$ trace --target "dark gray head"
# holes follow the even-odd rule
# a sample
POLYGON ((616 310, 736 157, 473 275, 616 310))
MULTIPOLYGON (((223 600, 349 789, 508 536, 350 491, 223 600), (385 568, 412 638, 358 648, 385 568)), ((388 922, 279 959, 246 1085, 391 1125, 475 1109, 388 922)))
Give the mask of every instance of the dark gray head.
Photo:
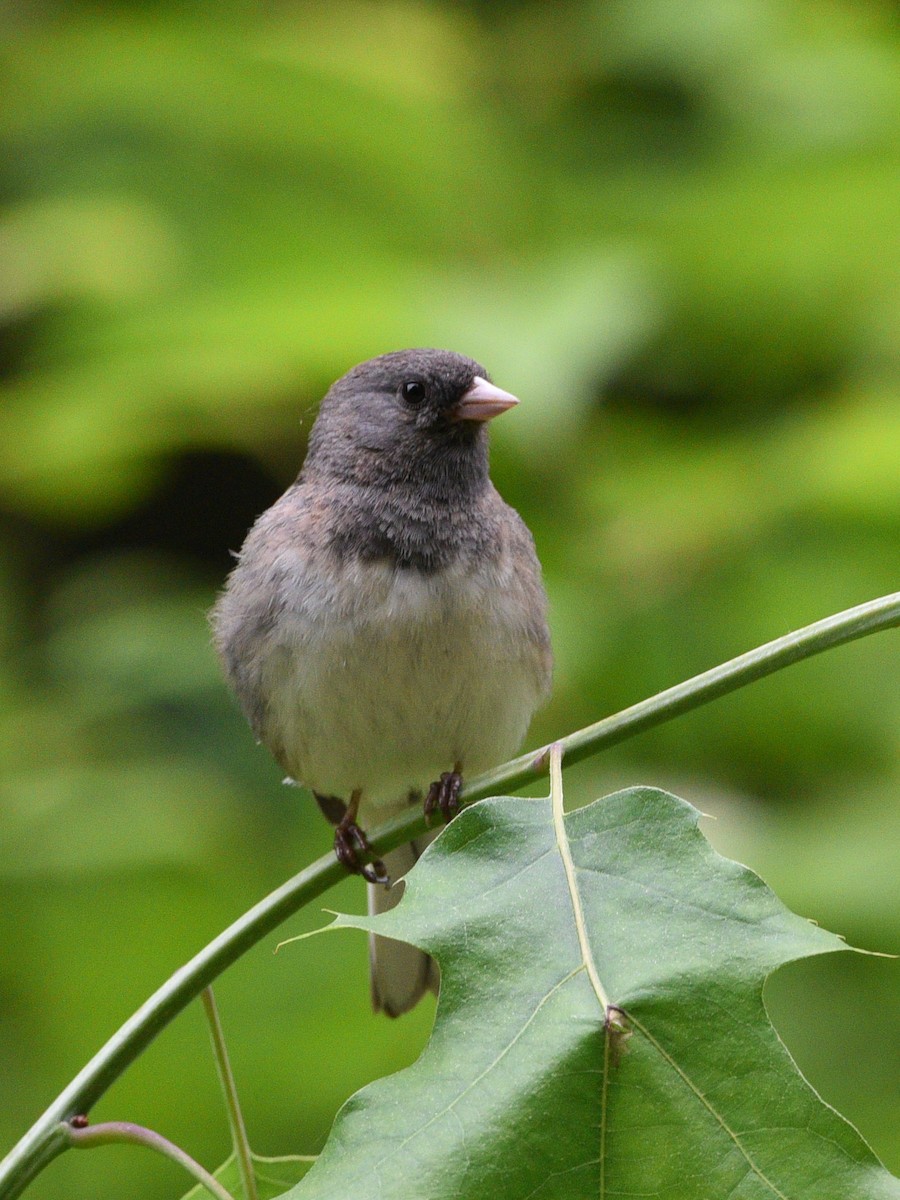
POLYGON ((386 485, 412 483, 428 492, 470 485, 487 479, 486 421, 515 404, 517 399, 491 384, 481 364, 454 352, 431 349, 413 349, 386 354, 356 366, 334 384, 323 399, 311 436, 302 478, 326 476, 344 482, 386 485))

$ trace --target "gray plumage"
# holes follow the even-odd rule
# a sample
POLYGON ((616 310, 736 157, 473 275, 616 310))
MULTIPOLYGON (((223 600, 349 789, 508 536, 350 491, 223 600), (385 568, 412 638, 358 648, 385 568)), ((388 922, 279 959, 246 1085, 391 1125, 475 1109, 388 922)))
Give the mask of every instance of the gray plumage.
MULTIPOLYGON (((497 764, 518 750, 534 710, 549 688, 551 661, 545 597, 531 535, 515 511, 504 503, 489 479, 485 416, 463 419, 468 410, 461 402, 487 373, 474 361, 445 351, 417 350, 385 355, 355 368, 333 385, 322 402, 299 479, 252 527, 212 616, 215 642, 226 674, 253 729, 289 776, 323 795, 347 799, 361 791, 360 824, 377 823, 401 811, 438 776, 459 764, 470 776, 497 764)), ((392 1014, 410 1008, 434 974, 420 958, 400 954, 392 972, 380 973, 378 954, 373 961, 373 999, 392 1014), (417 962, 418 982, 398 981, 417 962)))

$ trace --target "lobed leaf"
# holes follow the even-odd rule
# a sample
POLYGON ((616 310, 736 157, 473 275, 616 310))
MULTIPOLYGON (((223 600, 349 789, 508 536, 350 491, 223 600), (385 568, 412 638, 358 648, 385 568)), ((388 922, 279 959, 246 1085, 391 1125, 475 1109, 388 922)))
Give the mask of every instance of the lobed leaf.
POLYGON ((883 1200, 900 1197, 900 1182, 883 1169, 856 1131, 807 1085, 767 1018, 762 999, 763 981, 779 964, 846 947, 840 938, 791 913, 753 872, 714 853, 697 828, 697 811, 661 790, 634 787, 553 821, 550 801, 498 798, 474 805, 452 823, 409 875, 401 905, 377 918, 339 916, 330 927, 372 929, 426 948, 441 964, 442 985, 432 1039, 414 1066, 361 1090, 341 1109, 325 1149, 306 1178, 286 1194, 293 1200, 364 1196, 385 1200, 489 1197, 493 1200, 568 1200, 621 1196, 678 1200, 883 1200))

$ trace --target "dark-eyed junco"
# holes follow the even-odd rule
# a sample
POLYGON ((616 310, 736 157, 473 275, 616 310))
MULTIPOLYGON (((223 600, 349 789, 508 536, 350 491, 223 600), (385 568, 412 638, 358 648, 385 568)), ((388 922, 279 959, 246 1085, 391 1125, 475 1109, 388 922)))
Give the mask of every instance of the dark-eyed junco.
MULTIPOLYGON (((518 401, 492 384, 481 365, 456 353, 419 348, 384 355, 354 367, 328 390, 310 435, 307 457, 296 483, 254 524, 212 615, 215 640, 227 676, 252 727, 291 779, 309 787, 336 828, 335 847, 340 860, 369 879, 370 911, 389 909, 400 895, 383 884, 402 877, 422 848, 414 843, 374 862, 361 826, 393 816, 424 795, 428 812, 440 807, 446 820, 455 810, 461 772, 480 773, 514 754, 551 679, 551 656, 544 590, 532 538, 518 514, 503 501, 489 479, 486 423, 518 401)), ((372 944, 372 1003, 392 1016, 407 1011, 435 981, 433 965, 419 950, 376 937, 372 944)))

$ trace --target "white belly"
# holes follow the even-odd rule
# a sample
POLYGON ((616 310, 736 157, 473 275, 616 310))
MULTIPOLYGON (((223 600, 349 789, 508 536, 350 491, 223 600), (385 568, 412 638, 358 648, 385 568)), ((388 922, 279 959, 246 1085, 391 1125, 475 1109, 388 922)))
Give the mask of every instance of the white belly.
POLYGON ((318 586, 301 590, 302 601, 280 621, 264 671, 268 702, 266 740, 278 743, 291 776, 318 792, 347 799, 358 788, 364 793, 362 811, 378 809, 381 813, 403 807, 410 790, 423 791, 438 775, 459 763, 470 776, 502 761, 517 750, 546 685, 546 669, 540 650, 528 636, 522 596, 512 573, 496 568, 489 577, 455 568, 451 577, 396 570, 384 564, 349 565, 337 586, 326 596, 318 586))

